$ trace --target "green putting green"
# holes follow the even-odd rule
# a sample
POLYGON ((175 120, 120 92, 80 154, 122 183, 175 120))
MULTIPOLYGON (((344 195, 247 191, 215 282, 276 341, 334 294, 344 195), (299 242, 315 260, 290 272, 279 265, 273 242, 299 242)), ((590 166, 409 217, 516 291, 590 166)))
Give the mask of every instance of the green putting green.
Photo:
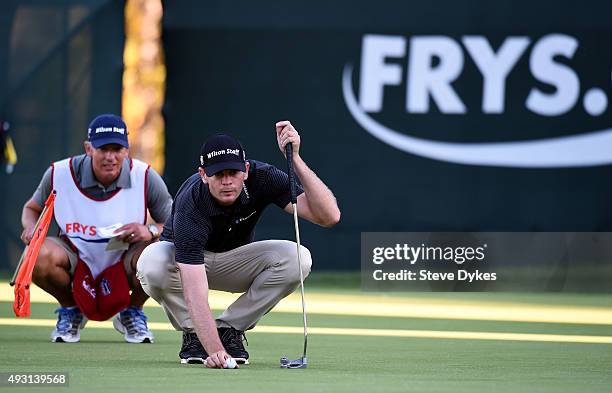
MULTIPOLYGON (((9 325, 13 321, 10 301, 1 301, 0 306, 0 372, 57 371, 69 373, 69 388, 60 390, 97 392, 120 391, 157 392, 179 391, 270 392, 286 389, 291 393, 306 392, 471 392, 608 392, 612 383, 612 344, 569 343, 539 340, 543 335, 612 337, 612 326, 608 324, 548 323, 440 318, 418 318, 315 314, 308 315, 314 333, 309 338, 309 368, 304 370, 279 369, 279 357, 298 358, 302 348, 301 317, 299 313, 271 313, 261 321, 260 326, 290 328, 287 333, 249 332, 247 336, 252 362, 238 370, 213 370, 194 365, 180 365, 178 359, 181 335, 165 327, 155 331, 155 344, 126 344, 119 333, 105 325, 85 327, 79 344, 57 344, 48 342, 55 305, 48 303, 33 303, 31 321, 40 322, 42 326, 9 325), (363 336, 358 329, 378 329, 382 332, 392 331, 517 333, 535 335, 535 342, 503 338, 484 339, 363 336), (336 328, 335 333, 316 332, 316 328, 336 328)), ((487 305, 493 302, 499 307, 520 305, 598 307, 612 312, 610 295, 520 295, 489 294, 457 294, 454 298, 487 305)), ((165 323, 166 319, 160 307, 146 307, 151 323, 165 323)), ((449 300, 449 293, 418 295, 419 299, 434 302, 449 300)), ((20 388, 19 391, 47 391, 51 388, 20 388)), ((323 291, 312 289, 310 293, 334 294, 327 288, 323 291)), ((394 294, 393 297, 414 298, 415 294, 394 294)), ((360 292, 350 291, 351 295, 359 297, 360 292)))

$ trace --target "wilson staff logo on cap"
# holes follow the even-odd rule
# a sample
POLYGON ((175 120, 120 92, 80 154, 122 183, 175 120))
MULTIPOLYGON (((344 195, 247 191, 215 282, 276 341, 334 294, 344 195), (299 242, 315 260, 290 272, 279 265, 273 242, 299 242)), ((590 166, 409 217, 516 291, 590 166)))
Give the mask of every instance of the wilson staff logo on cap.
POLYGON ((217 173, 227 169, 238 170, 244 172, 246 171, 246 157, 244 149, 239 141, 234 137, 224 134, 218 134, 207 139, 201 149, 200 156, 200 166, 204 169, 207 176, 213 176, 217 173))
POLYGON ((117 144, 129 149, 128 136, 128 131, 126 125, 121 117, 111 114, 103 114, 93 119, 88 128, 88 139, 96 149, 109 144, 117 144))

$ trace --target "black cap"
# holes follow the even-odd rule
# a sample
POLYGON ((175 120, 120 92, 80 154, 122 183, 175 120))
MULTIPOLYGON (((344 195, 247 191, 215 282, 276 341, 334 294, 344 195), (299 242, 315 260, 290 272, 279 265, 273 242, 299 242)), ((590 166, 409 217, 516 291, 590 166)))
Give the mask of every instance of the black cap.
POLYGON ((246 161, 245 152, 240 142, 235 138, 231 136, 223 134, 220 134, 209 137, 201 148, 200 157, 200 165, 205 171, 206 175, 210 177, 223 170, 230 169, 246 172, 246 161))
POLYGON ((127 128, 122 118, 113 114, 103 114, 93 119, 88 128, 88 139, 96 149, 108 144, 118 144, 126 148, 129 148, 127 128))

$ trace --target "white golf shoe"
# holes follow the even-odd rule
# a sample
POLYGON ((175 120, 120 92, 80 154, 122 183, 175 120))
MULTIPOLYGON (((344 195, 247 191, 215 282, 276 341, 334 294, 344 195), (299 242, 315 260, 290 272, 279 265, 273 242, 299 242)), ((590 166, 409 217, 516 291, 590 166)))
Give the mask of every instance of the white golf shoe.
POLYGON ((54 342, 75 343, 80 341, 80 331, 86 324, 87 320, 78 307, 60 307, 54 311, 58 314, 58 320, 56 326, 51 335, 51 341, 54 342))
POLYGON ((126 342, 131 343, 154 343, 154 334, 148 329, 147 322, 147 318, 141 308, 133 307, 128 307, 115 316, 113 320, 113 325, 117 331, 123 334, 126 342))

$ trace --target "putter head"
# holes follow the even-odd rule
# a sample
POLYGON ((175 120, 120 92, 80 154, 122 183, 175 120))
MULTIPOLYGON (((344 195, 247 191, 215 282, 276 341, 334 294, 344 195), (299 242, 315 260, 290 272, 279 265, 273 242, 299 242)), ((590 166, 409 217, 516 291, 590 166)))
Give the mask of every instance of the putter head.
POLYGON ((281 368, 292 369, 300 369, 307 368, 307 357, 301 357, 300 359, 289 361, 287 357, 282 357, 280 360, 280 366, 281 368))

